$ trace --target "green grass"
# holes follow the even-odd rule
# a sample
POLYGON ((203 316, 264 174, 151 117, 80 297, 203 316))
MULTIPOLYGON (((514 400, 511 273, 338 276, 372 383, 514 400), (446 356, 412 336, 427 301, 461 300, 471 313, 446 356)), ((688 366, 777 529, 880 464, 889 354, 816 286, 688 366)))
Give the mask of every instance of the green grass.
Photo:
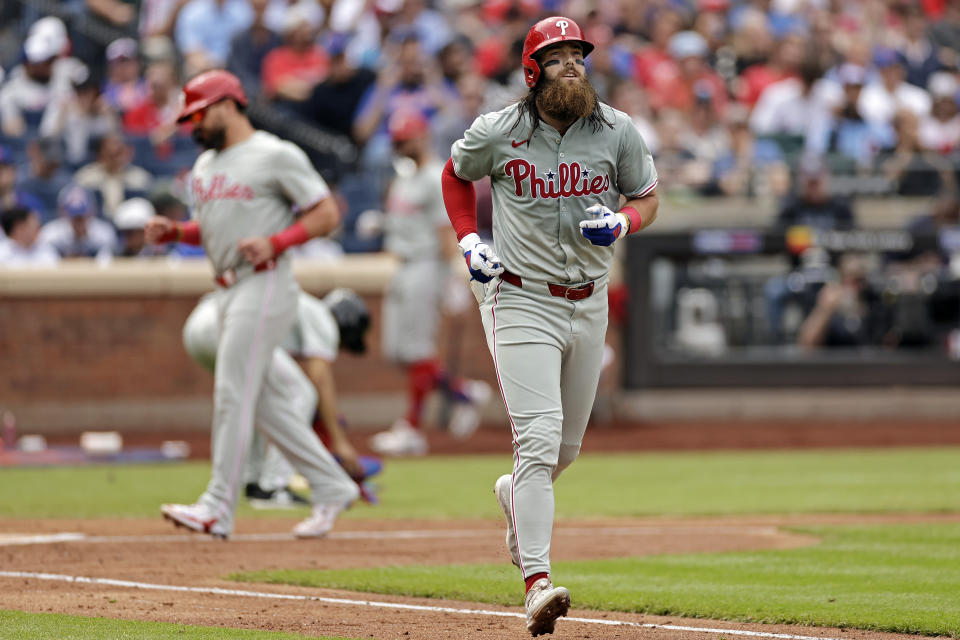
MULTIPOLYGON (((37 638, 54 638, 58 640, 154 640, 158 638, 177 638, 183 640, 253 640, 261 638, 267 640, 299 640, 310 637, 285 633, 195 626, 154 622, 145 622, 74 616, 58 614, 36 614, 0 610, 0 640, 33 640, 37 638)), ((324 637, 328 640, 346 640, 348 639, 324 637)))
MULTIPOLYGON (((935 525, 802 527, 796 530, 822 537, 819 546, 777 551, 669 555, 553 563, 553 578, 573 592, 574 607, 757 622, 834 626, 920 634, 960 636, 960 524, 935 525)), ((508 605, 521 605, 521 591, 517 573, 511 566, 481 565, 395 567, 332 571, 268 571, 235 575, 234 579, 426 597, 449 598, 508 605)))
MULTIPOLYGON (((663 515, 725 515, 778 513, 846 512, 855 513, 960 511, 960 448, 956 447, 894 449, 602 454, 585 454, 557 482, 557 514, 558 518, 663 515)), ((156 516, 163 502, 193 502, 209 480, 209 466, 204 463, 179 464, 0 470, 0 517, 51 517, 68 518, 156 516)), ((491 494, 494 479, 511 468, 510 456, 460 456, 388 461, 377 483, 383 485, 382 504, 373 509, 360 504, 344 516, 348 518, 499 518, 499 511, 491 494)), ((258 512, 241 505, 240 516, 297 518, 306 512, 258 512)))

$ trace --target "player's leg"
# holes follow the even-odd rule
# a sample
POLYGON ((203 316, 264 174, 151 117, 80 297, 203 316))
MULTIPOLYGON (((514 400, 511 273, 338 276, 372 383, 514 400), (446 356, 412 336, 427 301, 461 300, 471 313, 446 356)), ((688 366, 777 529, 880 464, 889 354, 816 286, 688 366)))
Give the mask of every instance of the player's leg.
POLYGON ((574 461, 579 453, 582 441, 592 409, 601 371, 608 315, 607 309, 606 284, 598 285, 590 298, 575 302, 575 311, 571 320, 571 338, 564 350, 561 367, 561 394, 563 405, 563 428, 558 463, 553 475, 554 480, 574 461))
POLYGON ((313 407, 305 408, 296 396, 296 389, 310 384, 299 365, 285 352, 277 350, 267 371, 257 408, 257 424, 269 440, 307 481, 311 488, 311 501, 314 505, 314 516, 321 519, 310 527, 294 529, 300 535, 323 535, 332 525, 336 515, 358 497, 359 491, 356 484, 323 446, 310 425, 313 407))
POLYGON ((220 292, 218 306, 221 327, 214 384, 214 410, 212 440, 212 477, 200 502, 208 508, 220 527, 228 533, 232 530, 235 505, 243 478, 243 466, 250 444, 257 401, 263 384, 264 373, 276 347, 294 323, 297 300, 297 288, 289 273, 282 273, 280 268, 249 276, 231 288, 220 292))
POLYGON ((482 316, 501 391, 513 433, 514 460, 508 521, 513 526, 521 570, 525 579, 550 571, 549 555, 554 511, 552 477, 558 459, 563 419, 560 390, 562 313, 550 308, 551 301, 536 292, 519 290, 509 284, 498 283, 495 291, 490 291, 481 308, 482 316))
POLYGON ((384 298, 382 347, 385 358, 405 367, 407 377, 407 409, 405 418, 396 421, 390 430, 375 435, 370 442, 372 449, 385 455, 421 455, 427 452, 427 442, 421 432, 423 412, 429 393, 435 388, 442 373, 442 365, 437 361, 435 344, 439 313, 436 301, 439 289, 439 285, 434 261, 411 261, 402 265, 389 284, 384 298))

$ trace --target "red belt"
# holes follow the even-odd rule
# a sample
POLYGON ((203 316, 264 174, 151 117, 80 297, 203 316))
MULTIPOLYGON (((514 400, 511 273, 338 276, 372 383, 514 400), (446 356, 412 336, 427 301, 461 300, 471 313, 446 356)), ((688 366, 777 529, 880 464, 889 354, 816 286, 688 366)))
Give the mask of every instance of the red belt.
MULTIPOLYGON (((237 270, 233 268, 229 268, 214 278, 215 282, 222 287, 227 288, 233 286, 238 280, 237 270)), ((253 272, 259 272, 271 270, 277 267, 277 263, 275 259, 270 259, 262 263, 253 267, 253 272)))
MULTIPOLYGON (((548 283, 548 289, 551 295, 564 298, 571 301, 581 300, 590 297, 594 291, 594 282, 570 287, 562 285, 548 283)), ((505 270, 501 275, 501 279, 518 288, 522 288, 522 280, 520 276, 505 270)))

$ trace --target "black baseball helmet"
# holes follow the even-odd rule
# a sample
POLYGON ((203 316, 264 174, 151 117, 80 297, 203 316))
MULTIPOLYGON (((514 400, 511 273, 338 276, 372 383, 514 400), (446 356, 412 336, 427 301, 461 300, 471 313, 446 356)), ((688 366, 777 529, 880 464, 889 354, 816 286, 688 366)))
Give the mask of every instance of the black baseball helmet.
POLYGON ((354 353, 364 353, 366 349, 365 335, 370 325, 370 315, 367 305, 354 291, 344 288, 337 288, 327 294, 323 300, 330 310, 338 325, 340 333, 340 344, 342 348, 354 353))

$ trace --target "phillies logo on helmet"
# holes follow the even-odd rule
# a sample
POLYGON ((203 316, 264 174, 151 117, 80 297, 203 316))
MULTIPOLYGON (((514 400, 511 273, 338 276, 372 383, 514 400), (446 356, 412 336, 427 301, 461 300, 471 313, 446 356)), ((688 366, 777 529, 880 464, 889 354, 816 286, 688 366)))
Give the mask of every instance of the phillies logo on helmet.
POLYGON ((541 73, 540 65, 534 56, 543 49, 559 42, 577 42, 582 46, 584 58, 594 49, 594 45, 585 39, 578 24, 572 20, 561 16, 554 16, 539 21, 531 27, 526 37, 521 60, 527 86, 532 88, 536 85, 541 73))
POLYGON ((525 184, 532 198, 566 198, 574 196, 599 195, 609 190, 610 184, 610 176, 597 174, 592 176, 593 170, 582 166, 578 163, 561 163, 555 173, 551 168, 543 173, 541 178, 535 165, 522 158, 514 158, 507 162, 504 169, 507 176, 513 178, 515 185, 515 194, 522 197, 525 184))

